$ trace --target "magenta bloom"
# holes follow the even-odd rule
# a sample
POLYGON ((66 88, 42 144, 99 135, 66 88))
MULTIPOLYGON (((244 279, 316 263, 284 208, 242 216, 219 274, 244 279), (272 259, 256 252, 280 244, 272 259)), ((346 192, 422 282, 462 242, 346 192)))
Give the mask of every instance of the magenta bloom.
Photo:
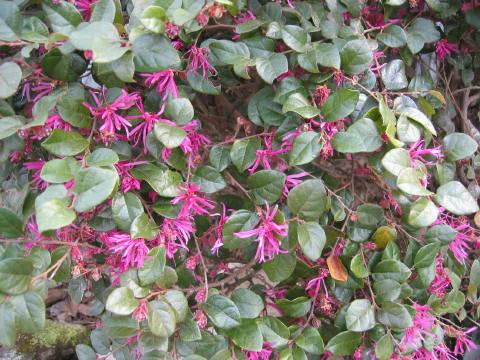
MULTIPOLYGON (((178 89, 174 80, 174 72, 169 69, 154 73, 145 73, 140 75, 146 78, 145 82, 148 87, 154 87, 158 94, 161 95, 163 101, 166 101, 170 95, 175 98, 179 96, 178 89)), ((164 103, 160 112, 163 112, 165 106, 164 103)))
POLYGON ((95 103, 96 107, 84 102, 83 105, 88 108, 91 114, 97 118, 101 123, 100 131, 106 135, 112 135, 123 128, 128 136, 131 123, 124 117, 118 114, 117 112, 123 110, 128 109, 135 105, 139 98, 138 94, 135 93, 129 94, 124 90, 122 90, 121 95, 115 99, 112 103, 108 103, 106 95, 107 89, 103 86, 101 94, 101 101, 95 92, 90 92, 95 103))
POLYGON ((195 233, 195 228, 192 222, 189 218, 177 218, 175 219, 165 218, 161 226, 161 230, 158 236, 158 239, 163 246, 165 247, 167 256, 169 258, 173 258, 174 254, 175 254, 179 247, 184 249, 188 251, 187 245, 192 233, 195 233))
POLYGON ((199 48, 192 44, 189 51, 185 54, 188 59, 187 72, 196 72, 201 69, 202 76, 204 79, 207 75, 209 73, 216 76, 216 70, 209 63, 206 57, 208 50, 205 48, 199 48))
MULTIPOLYGON (((222 202, 222 215, 221 213, 220 218, 216 227, 216 240, 211 250, 211 253, 217 255, 220 248, 224 245, 223 238, 223 229, 224 225, 228 219, 226 215, 226 208, 224 204, 222 202)), ((219 214, 215 214, 215 215, 219 215, 219 214)))
POLYGON ((259 166, 262 165, 264 169, 272 169, 270 161, 274 159, 278 156, 287 152, 289 150, 282 148, 274 150, 273 145, 274 136, 271 134, 264 137, 263 140, 266 149, 261 149, 256 151, 257 156, 255 162, 249 170, 250 174, 254 173, 259 166))
POLYGON ((263 214, 258 226, 254 229, 236 233, 233 234, 240 238, 249 238, 253 236, 257 237, 255 241, 258 242, 258 245, 255 257, 259 262, 265 262, 273 258, 277 253, 287 253, 280 248, 280 240, 276 237, 283 237, 287 236, 286 230, 288 226, 285 224, 278 224, 273 220, 278 210, 278 204, 270 211, 269 205, 267 203, 265 213, 263 216, 263 214))
POLYGON ((148 152, 146 144, 146 140, 148 133, 152 132, 154 127, 155 123, 167 119, 163 119, 160 117, 160 113, 155 114, 155 113, 146 112, 144 108, 143 102, 140 98, 137 104, 138 111, 139 110, 141 115, 135 115, 129 116, 129 119, 141 119, 141 121, 130 131, 129 135, 133 140, 135 146, 139 143, 141 138, 144 145, 144 151, 145 155, 148 152))
POLYGON ((40 176, 41 171, 45 163, 45 161, 41 160, 38 161, 26 162, 22 165, 28 170, 33 171, 32 178, 32 183, 33 187, 39 190, 43 190, 47 188, 48 187, 48 183, 42 180, 40 176))
POLYGON ((436 48, 435 50, 437 55, 440 60, 444 60, 447 56, 451 57, 452 53, 459 53, 459 49, 457 44, 451 43, 446 39, 440 39, 436 44, 436 48))
POLYGON ((193 215, 205 215, 209 213, 209 210, 213 209, 215 206, 213 202, 204 198, 199 195, 199 186, 193 183, 188 183, 183 190, 183 193, 174 198, 171 202, 174 206, 175 205, 183 201, 182 209, 180 210, 179 217, 183 217, 193 215))
POLYGON ((252 11, 248 10, 245 12, 239 13, 234 19, 234 23, 238 25, 252 20, 256 19, 256 17, 252 11))
POLYGON ((450 285, 450 280, 444 268, 443 263, 443 259, 441 255, 436 258, 436 267, 434 280, 432 282, 429 287, 429 292, 442 299, 444 298, 447 289, 450 285))
POLYGON ((429 161, 424 158, 424 156, 430 156, 438 160, 444 158, 441 150, 441 146, 436 147, 432 148, 425 148, 425 143, 423 139, 420 139, 413 143, 410 147, 408 151, 412 161, 412 166, 415 166, 415 160, 419 160, 426 165, 434 165, 437 161, 429 161))
POLYGON ((122 161, 115 164, 115 165, 121 181, 121 191, 124 193, 128 192, 132 190, 140 190, 141 186, 141 182, 135 178, 131 175, 130 171, 134 166, 144 164, 148 162, 144 161, 140 161, 134 162, 122 161))
POLYGON ((248 351, 242 350, 245 354, 247 360, 269 360, 272 353, 271 345, 267 342, 265 342, 261 351, 257 352, 252 351, 248 351))
POLYGON ((140 268, 142 267, 146 256, 149 250, 145 243, 144 239, 140 238, 136 239, 132 239, 129 234, 113 231, 109 233, 102 233, 100 236, 102 240, 106 245, 111 253, 120 257, 118 265, 121 273, 129 268, 140 268))
POLYGON ((310 175, 309 173, 305 172, 300 172, 294 174, 288 175, 286 176, 286 180, 283 188, 282 193, 285 197, 288 196, 289 190, 303 182, 303 180, 299 180, 305 177, 310 175))
POLYGON ((371 68, 369 69, 373 72, 378 76, 379 72, 386 64, 381 64, 379 63, 379 59, 385 58, 386 56, 383 51, 374 51, 373 54, 373 64, 371 68))
POLYGON ((468 218, 462 216, 460 217, 456 217, 443 213, 442 212, 434 224, 446 224, 453 228, 457 233, 455 239, 449 244, 449 248, 458 262, 463 263, 469 256, 470 244, 475 242, 475 231, 470 225, 468 218))
POLYGON ((424 306, 414 303, 413 306, 416 312, 413 322, 413 325, 405 330, 404 336, 400 344, 400 347, 402 350, 407 349, 417 349, 421 347, 421 343, 425 338, 425 336, 431 336, 431 329, 435 324, 436 318, 429 313, 431 309, 426 306, 424 306))
POLYGON ((321 284, 322 285, 325 292, 325 295, 328 299, 328 290, 325 283, 325 278, 327 278, 329 274, 329 273, 328 269, 320 269, 319 271, 319 275, 308 282, 306 287, 305 288, 311 298, 315 297, 319 292, 321 284))
POLYGON ((454 350, 454 354, 456 355, 463 354, 467 351, 476 349, 478 347, 477 346, 473 341, 469 339, 467 335, 473 332, 477 329, 477 327, 473 327, 465 331, 457 330, 456 338, 457 338, 454 350))
POLYGON ((143 299, 141 299, 138 306, 134 311, 132 314, 132 318, 139 322, 143 321, 147 319, 148 310, 147 309, 147 301, 143 299))

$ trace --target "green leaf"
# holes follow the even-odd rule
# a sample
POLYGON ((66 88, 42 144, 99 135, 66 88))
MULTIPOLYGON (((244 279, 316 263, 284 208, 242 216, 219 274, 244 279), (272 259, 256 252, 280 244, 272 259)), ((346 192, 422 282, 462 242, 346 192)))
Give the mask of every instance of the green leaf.
POLYGON ((64 131, 59 129, 55 129, 46 140, 43 141, 41 145, 47 150, 51 153, 58 156, 72 156, 77 154, 85 150, 89 146, 89 141, 81 136, 78 132, 72 131, 64 131))
POLYGON ((457 181, 451 181, 445 184, 444 184, 437 189, 436 199, 440 205, 449 211, 456 215, 468 215, 479 211, 479 208, 477 202, 463 185, 463 184, 457 181))
POLYGON ((400 297, 402 289, 400 284, 397 281, 389 279, 383 279, 385 280, 375 281, 373 284, 377 302, 382 303, 386 301, 395 301, 400 297))
POLYGON ((94 350, 89 346, 84 344, 78 344, 80 345, 76 345, 75 350, 78 360, 94 360, 96 359, 96 355, 94 350))
POLYGON ((2 330, 0 333, 0 345, 7 347, 12 347, 15 345, 16 339, 15 314, 15 310, 13 306, 10 302, 7 301, 0 303, 0 320, 2 324, 2 330))
POLYGON ((207 78, 204 79, 200 73, 191 71, 193 72, 187 72, 187 81, 191 88, 196 91, 202 93, 210 95, 220 95, 221 86, 216 86, 207 78))
POLYGON ((408 85, 408 81, 405 72, 405 65, 403 61, 399 59, 395 59, 387 63, 380 71, 382 80, 384 84, 386 89, 391 90, 398 90, 406 88, 408 85))
POLYGON ((349 305, 345 317, 347 329, 352 331, 359 332, 363 332, 372 329, 375 325, 375 314, 374 309, 372 305, 369 300, 365 299, 361 299, 355 300, 349 305))
POLYGON ((440 246, 438 243, 431 243, 426 245, 419 249, 419 250, 416 254, 414 260, 414 265, 416 269, 425 268, 430 266, 434 262, 440 246))
POLYGON ((352 272, 356 277, 360 278, 364 278, 368 277, 369 273, 368 269, 365 266, 363 258, 359 253, 352 258, 350 265, 350 268, 352 272))
POLYGON ((222 233, 225 248, 229 249, 242 248, 246 247, 253 241, 254 237, 243 239, 239 238, 234 235, 235 233, 250 230, 257 224, 259 219, 257 214, 246 210, 238 210, 231 214, 224 225, 222 233))
POLYGON ((210 166, 202 166, 197 169, 192 177, 192 181, 197 184, 198 184, 202 192, 207 193, 214 193, 219 191, 225 188, 226 184, 224 180, 222 175, 214 168, 210 166))
POLYGON ((298 26, 294 25, 286 25, 281 29, 281 33, 282 39, 288 47, 296 51, 301 53, 306 51, 306 46, 310 41, 310 35, 302 28, 298 26))
POLYGON ((167 102, 166 109, 166 114, 168 118, 176 122, 177 124, 182 125, 186 124, 193 119, 194 114, 194 110, 192 104, 188 98, 169 98, 167 102))
POLYGON ((89 211, 107 199, 112 194, 118 183, 118 175, 115 171, 108 169, 91 167, 93 168, 81 168, 75 175, 75 184, 74 191, 76 194, 76 198, 74 202, 74 207, 76 211, 81 212, 89 211))
POLYGON ((22 22, 23 18, 16 3, 11 1, 5 1, 1 0, 0 3, 0 7, 2 10, 0 13, 0 40, 9 42, 17 40, 19 35, 21 31, 22 22))
POLYGON ((231 339, 235 345, 245 350, 257 352, 261 350, 263 346, 263 337, 259 327, 254 320, 243 320, 239 326, 234 328, 227 331, 227 334, 231 339))
POLYGON ((7 98, 15 94, 20 83, 22 76, 22 71, 20 67, 16 63, 12 62, 5 62, 0 65, 0 99, 7 98))
POLYGON ((42 69, 45 75, 52 79, 72 82, 77 80, 81 74, 83 74, 86 69, 87 65, 84 59, 80 55, 73 53, 63 54, 58 48, 54 48, 43 57, 41 64, 42 69))
POLYGON ((8 117, 3 117, 0 121, 0 140, 8 137, 14 134, 19 130, 25 125, 26 119, 22 116, 6 116, 8 117))
POLYGON ((256 203, 259 205, 263 205, 266 203, 271 204, 277 201, 281 197, 286 178, 284 173, 274 170, 262 170, 256 172, 247 179, 247 183, 256 203))
POLYGON ((298 62, 301 67, 307 71, 313 73, 319 73, 319 71, 317 63, 317 55, 315 51, 314 50, 310 50, 306 52, 298 55, 298 62))
POLYGON ((301 348, 305 351, 315 355, 319 355, 323 354, 324 350, 324 345, 323 340, 319 333, 317 329, 313 327, 308 327, 294 340, 295 344, 301 348))
POLYGON ((237 25, 234 31, 238 34, 242 34, 251 32, 257 29, 263 25, 264 23, 263 21, 256 19, 254 19, 237 25))
POLYGON ((88 166, 96 166, 101 167, 115 164, 120 160, 116 152, 108 148, 97 148, 91 153, 86 156, 86 161, 88 166))
POLYGON ((476 152, 478 148, 478 144, 473 138, 466 134, 462 133, 451 133, 443 139, 445 153, 448 159, 452 161, 456 161, 468 158, 472 156, 476 152))
POLYGON ((399 329, 404 329, 410 327, 413 323, 412 318, 407 309, 403 305, 389 301, 387 301, 382 304, 381 308, 377 311, 377 318, 379 322, 387 326, 399 329))
POLYGON ((242 318, 254 319, 259 316, 262 311, 264 307, 263 301, 261 297, 252 291, 244 288, 239 288, 234 290, 231 296, 231 300, 235 303, 239 311, 242 318))
POLYGON ((302 349, 296 348, 285 348, 279 352, 279 360, 308 360, 305 353, 302 349))
POLYGON ((53 277, 56 282, 64 282, 69 280, 71 276, 71 265, 70 248, 66 246, 60 246, 51 252, 51 263, 53 264, 60 263, 60 266, 53 277))
POLYGON ((410 168, 412 164, 410 156, 407 150, 401 148, 397 148, 391 150, 386 153, 382 159, 382 164, 385 168, 389 172, 397 177, 404 169, 410 168))
POLYGON ((303 132, 294 139, 291 150, 289 154, 289 165, 293 166, 306 164, 310 162, 316 158, 319 154, 323 146, 323 143, 321 143, 321 136, 319 133, 312 131, 303 132))
POLYGON ((259 319, 259 323, 262 334, 265 342, 270 342, 271 346, 275 348, 281 346, 286 345, 290 336, 290 331, 278 318, 266 316, 259 319))
POLYGON ((288 62, 286 56, 282 54, 274 53, 266 57, 256 58, 256 68, 259 75, 266 83, 272 84, 275 79, 282 74, 288 71, 288 62))
POLYGON ((285 316, 296 318, 297 317, 302 317, 308 314, 309 310, 310 311, 312 300, 304 296, 291 300, 284 298, 276 301, 276 305, 282 310, 285 316))
POLYGON ((399 174, 397 180, 397 185, 399 189, 408 194, 412 195, 421 196, 426 196, 434 194, 425 188, 424 184, 427 182, 425 174, 421 170, 412 168, 404 168, 399 174))
POLYGON ((228 40, 216 40, 209 44, 209 47, 213 55, 222 63, 228 65, 234 65, 243 61, 250 58, 250 53, 248 47, 244 43, 240 42, 235 42, 228 40))
POLYGON ((0 235, 5 238, 9 239, 10 238, 16 238, 20 237, 23 233, 23 223, 14 212, 6 208, 0 208, 0 235))
POLYGON ((439 242, 443 245, 447 245, 454 240, 458 233, 453 228, 448 225, 435 225, 428 229, 425 235, 425 240, 428 242, 439 242))
POLYGON ((42 7, 48 19, 52 29, 56 32, 66 35, 70 34, 83 20, 81 14, 77 10, 74 5, 68 2, 53 3, 51 0, 42 1, 42 7))
POLYGON ((319 109, 316 107, 311 105, 308 99, 303 95, 299 93, 294 93, 289 96, 283 105, 282 112, 287 112, 291 111, 296 113, 305 118, 310 118, 314 117, 319 114, 319 109))
POLYGON ((339 356, 350 355, 360 346, 362 339, 362 334, 357 332, 349 331, 345 331, 338 334, 331 338, 327 345, 325 349, 335 355, 339 356))
POLYGON ((400 26, 396 25, 391 25, 386 28, 377 36, 377 40, 381 42, 387 46, 392 48, 396 48, 403 47, 407 42, 407 36, 404 30, 400 26))
POLYGON ((310 221, 316 221, 322 215, 326 208, 327 200, 327 196, 325 188, 322 181, 319 179, 310 179, 312 180, 307 180, 293 188, 289 193, 287 199, 287 205, 292 213, 299 216, 305 220, 310 221))
POLYGON ((118 228, 125 231, 129 231, 132 223, 134 219, 144 212, 143 206, 139 198, 131 192, 128 192, 124 194, 118 194, 113 198, 112 205, 112 214, 113 220, 118 228))
POLYGON ((252 166, 257 158, 256 151, 261 148, 261 140, 257 137, 241 140, 237 140, 234 142, 230 152, 230 156, 232 160, 232 162, 239 171, 242 172, 252 166))
POLYGON ((138 300, 135 299, 133 291, 127 287, 121 287, 113 290, 109 295, 106 301, 106 310, 118 315, 130 315, 137 308, 139 304, 138 300))
POLYGON ((422 126, 433 135, 437 135, 436 131, 432 123, 424 113, 417 109, 412 107, 405 107, 407 108, 403 108, 401 114, 406 116, 422 126))
POLYGON ((152 240, 157 234, 157 227, 154 221, 149 218, 146 213, 142 213, 136 217, 132 222, 130 228, 130 234, 133 240, 134 239, 142 238, 146 240, 152 240))
POLYGON ((165 337, 170 336, 174 333, 176 321, 175 320, 175 314, 173 310, 166 302, 162 301, 155 300, 148 303, 147 306, 148 311, 147 318, 149 327, 151 332, 155 335, 161 337, 165 337))
POLYGON ((223 296, 219 295, 210 295, 207 300, 202 306, 204 310, 214 325, 220 328, 224 329, 228 329, 233 328, 240 325, 240 313, 237 307, 234 302, 227 298, 223 296))
POLYGON ((196 1, 187 1, 183 2, 182 8, 178 8, 174 10, 171 16, 173 22, 177 25, 181 26, 194 19, 197 14, 201 11, 205 4, 204 0, 198 0, 196 1))
POLYGON ((415 18, 411 23, 407 30, 407 45, 410 51, 414 54, 418 53, 424 47, 425 43, 432 43, 438 41, 440 38, 440 33, 436 29, 435 24, 431 20, 423 18, 415 18))
MULTIPOLYGON (((148 256, 144 263, 144 266, 138 270, 138 277, 142 286, 146 286, 156 282, 160 284, 162 280, 168 280, 166 277, 173 274, 168 274, 167 268, 169 268, 165 266, 166 259, 166 255, 165 248, 161 247, 156 247, 151 249, 147 255, 148 256), (165 278, 161 277, 165 276, 165 278)), ((175 271, 173 271, 174 275, 172 276, 176 276, 175 271)), ((166 288, 168 286, 159 285, 166 288)), ((176 279, 172 282, 175 283, 176 279)))
POLYGON ((322 44, 314 43, 315 47, 314 47, 316 55, 316 60, 318 64, 322 66, 327 68, 331 68, 340 69, 341 60, 339 50, 335 45, 327 43, 320 43, 322 44))
POLYGON ((332 144, 335 150, 345 153, 372 152, 378 150, 383 144, 382 140, 375 124, 370 118, 361 118, 353 123, 346 131, 336 133, 332 139, 332 144))
POLYGON ((41 232, 58 229, 71 224, 76 218, 76 214, 72 209, 68 207, 68 203, 61 199, 51 199, 53 200, 46 201, 37 206, 35 206, 36 210, 36 219, 38 226, 38 230, 41 232))
POLYGON ((175 148, 181 145, 187 135, 185 131, 181 127, 161 122, 157 122, 154 127, 154 133, 156 138, 166 147, 170 149, 175 148))
POLYGON ((225 170, 230 164, 231 160, 230 155, 230 147, 226 146, 218 145, 214 145, 210 150, 209 155, 209 159, 211 164, 216 170, 221 171, 225 170))
POLYGON ((355 110, 359 97, 359 92, 355 90, 347 89, 340 89, 328 97, 321 110, 321 113, 326 121, 330 122, 347 117, 355 110))
POLYGON ((319 259, 326 242, 326 236, 325 232, 321 226, 317 223, 313 222, 307 222, 303 223, 299 223, 297 227, 298 241, 303 252, 310 260, 315 261, 319 259))
POLYGON ((271 260, 263 264, 262 267, 265 272, 270 280, 275 282, 279 282, 284 280, 288 278, 293 272, 295 268, 296 264, 296 260, 294 256, 287 254, 278 254, 271 260))
POLYGON ((382 336, 375 346, 375 356, 380 360, 386 360, 390 359, 394 349, 393 347, 394 345, 392 337, 390 334, 384 334, 386 335, 382 336))
POLYGON ((176 290, 167 290, 161 298, 168 303, 173 309, 175 313, 177 322, 183 322, 187 316, 189 311, 189 307, 187 299, 182 291, 176 290))
POLYGON ((346 43, 343 47, 340 52, 341 60, 341 67, 347 74, 352 75, 356 75, 361 73, 368 69, 373 59, 372 51, 367 41, 365 40, 351 40, 346 43))
POLYGON ((94 3, 93 9, 92 13, 90 17, 90 22, 104 21, 114 23, 117 10, 114 0, 99 0, 94 3))
POLYGON ((173 47, 168 39, 162 35, 154 34, 147 34, 137 37, 133 43, 132 48, 134 55, 135 71, 140 72, 145 72, 149 73, 156 72, 167 69, 178 69, 180 66, 180 58, 178 52, 173 47))
POLYGON ((404 282, 410 277, 411 273, 410 269, 406 265, 399 261, 391 259, 387 259, 380 262, 373 268, 373 277, 375 281, 383 280, 388 279, 394 280, 398 282, 404 282))
POLYGON ((40 175, 43 180, 50 183, 65 183, 73 178, 72 169, 70 168, 69 161, 65 158, 63 159, 54 159, 46 162, 42 168, 40 175))
MULTIPOLYGON (((87 288, 87 284, 86 280, 84 276, 79 276, 81 277, 74 278, 69 282, 68 287, 68 293, 72 302, 77 305, 80 304, 87 288)), ((50 264, 50 255, 47 251, 48 257, 48 261, 50 264)))
POLYGON ((120 42, 120 37, 116 28, 111 22, 99 21, 95 22, 87 23, 81 25, 74 31, 70 34, 69 39, 72 44, 76 49, 81 50, 92 50, 94 42, 93 43, 93 38, 97 36, 104 41, 113 42, 120 42))
POLYGON ((36 292, 30 291, 22 295, 12 297, 11 302, 15 309, 15 322, 18 331, 30 333, 36 332, 42 330, 45 324, 45 304, 42 298, 36 292))
POLYGON ((177 172, 170 170, 165 170, 159 167, 152 164, 147 164, 143 165, 137 166, 131 170, 131 174, 138 179, 147 181, 150 186, 161 196, 166 197, 174 197, 178 195, 178 187, 181 183, 182 179, 181 175, 177 172))
POLYGON ((29 289, 33 267, 31 260, 24 258, 8 258, 0 261, 0 292, 11 295, 18 295, 24 293, 29 289))
POLYGON ((437 218, 439 214, 439 210, 432 201, 427 198, 420 198, 414 202, 412 206, 408 215, 408 223, 413 226, 418 228, 423 227, 427 227, 433 224, 437 218))
POLYGON ((165 21, 168 20, 164 9, 160 6, 149 6, 144 10, 140 19, 141 22, 145 28, 155 33, 162 34, 165 29, 165 21))

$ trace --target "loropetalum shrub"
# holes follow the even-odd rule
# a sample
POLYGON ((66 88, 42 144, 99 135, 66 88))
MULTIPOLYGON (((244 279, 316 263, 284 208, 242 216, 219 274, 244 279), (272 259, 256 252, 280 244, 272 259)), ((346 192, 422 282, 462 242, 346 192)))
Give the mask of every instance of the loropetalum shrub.
POLYGON ((473 340, 479 315, 480 262, 475 259, 480 247, 474 214, 478 211, 476 175, 480 161, 475 155, 480 134, 475 127, 475 107, 480 97, 475 74, 479 65, 480 9, 478 1, 411 0, 361 1, 354 0, 300 1, 109 0, 55 1, 0 1, 0 122, 1 148, 0 344, 13 347, 18 334, 39 331, 44 326, 47 290, 60 286, 68 289, 69 301, 87 306, 92 328, 90 343, 77 345, 78 359, 326 359, 332 356, 351 356, 355 359, 456 359, 475 347, 473 340))

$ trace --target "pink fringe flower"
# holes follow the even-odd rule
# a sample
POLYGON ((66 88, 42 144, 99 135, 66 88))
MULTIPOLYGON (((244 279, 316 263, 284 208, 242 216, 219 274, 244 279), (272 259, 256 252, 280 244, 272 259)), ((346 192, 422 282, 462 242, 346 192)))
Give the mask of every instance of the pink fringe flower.
POLYGON ((209 211, 213 209, 216 205, 211 201, 206 199, 199 195, 199 186, 193 183, 190 183, 185 185, 183 192, 172 200, 171 204, 175 205, 182 202, 182 207, 179 214, 179 217, 184 217, 192 215, 205 215, 209 213, 209 211))
POLYGON ((216 255, 218 256, 219 249, 224 245, 223 238, 223 228, 225 224, 228 219, 226 215, 226 208, 224 204, 222 202, 222 212, 221 214, 213 214, 221 216, 216 227, 216 240, 211 250, 211 253, 216 255))
MULTIPOLYGON (((176 84, 174 78, 174 73, 172 69, 168 69, 159 72, 153 73, 145 73, 140 75, 146 79, 145 84, 150 87, 155 87, 156 92, 162 97, 163 103, 167 100, 169 96, 176 98, 180 95, 176 84)), ((165 103, 161 107, 160 113, 164 112, 165 103)))
POLYGON ((255 229, 234 233, 235 236, 245 239, 255 236, 257 237, 255 241, 258 242, 258 245, 255 257, 256 260, 263 263, 271 259, 277 254, 287 252, 280 248, 280 240, 276 237, 283 237, 287 236, 286 230, 288 226, 285 224, 278 224, 273 220, 278 210, 278 204, 271 210, 267 203, 265 213, 261 215, 261 220, 255 229))
POLYGON ((425 148, 425 142, 422 138, 413 143, 408 150, 408 152, 412 161, 412 166, 415 167, 415 160, 419 160, 426 165, 434 165, 437 161, 432 161, 426 160, 424 156, 430 156, 438 160, 443 158, 443 154, 440 146, 432 148, 425 148))
POLYGON ((459 49, 457 44, 451 43, 446 39, 441 39, 436 43, 435 47, 435 51, 439 59, 440 60, 444 60, 447 56, 449 57, 454 53, 459 53, 459 49))
POLYGON ((161 226, 161 230, 158 237, 159 242, 165 247, 166 251, 167 257, 171 259, 179 248, 183 248, 184 250, 188 251, 188 247, 187 245, 192 233, 195 233, 195 228, 190 218, 177 218, 175 219, 165 218, 161 226))
POLYGON ((187 68, 187 72, 196 72, 201 68, 202 78, 206 78, 208 74, 215 75, 217 72, 213 66, 211 66, 206 57, 208 49, 204 48, 199 48, 192 44, 189 51, 185 55, 188 60, 187 68))
POLYGON ((271 169, 272 167, 270 161, 277 158, 279 156, 289 151, 283 148, 278 149, 274 150, 273 147, 274 134, 269 134, 263 138, 264 146, 265 144, 265 149, 256 150, 256 160, 252 166, 249 170, 250 174, 254 173, 259 166, 262 165, 264 169, 271 169))
POLYGON ((43 190, 47 188, 48 187, 48 183, 43 180, 40 176, 41 171, 45 163, 45 161, 41 160, 38 161, 26 162, 23 164, 24 168, 33 172, 32 177, 32 186, 37 189, 39 190, 43 190))
POLYGON ((135 105, 139 98, 138 94, 135 93, 129 94, 124 90, 121 91, 121 95, 118 97, 110 104, 107 100, 107 89, 103 86, 101 93, 101 101, 95 92, 91 91, 90 93, 95 103, 96 107, 93 106, 85 102, 82 104, 89 110, 91 114, 99 120, 102 124, 100 127, 100 132, 108 136, 114 134, 123 128, 128 136, 131 123, 124 117, 116 113, 119 111, 128 109, 135 105))
POLYGON ((153 131, 155 123, 165 120, 160 117, 160 113, 152 113, 145 111, 143 101, 139 98, 137 105, 138 110, 140 111, 140 115, 135 115, 129 116, 129 119, 142 119, 130 132, 128 137, 132 138, 134 142, 134 145, 137 145, 141 139, 144 145, 144 153, 145 155, 148 151, 146 144, 146 139, 148 134, 153 131))
POLYGON ((145 243, 144 239, 140 238, 136 239, 132 239, 129 234, 113 231, 109 233, 102 233, 100 236, 102 240, 106 245, 111 253, 120 257, 120 260, 118 264, 119 270, 121 273, 129 268, 140 268, 143 266, 145 258, 149 250, 145 243))

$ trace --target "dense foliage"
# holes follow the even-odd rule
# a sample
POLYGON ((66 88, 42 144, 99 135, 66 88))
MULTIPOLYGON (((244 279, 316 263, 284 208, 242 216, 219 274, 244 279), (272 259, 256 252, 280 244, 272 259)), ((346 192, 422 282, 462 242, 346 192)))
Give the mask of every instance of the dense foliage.
POLYGON ((333 356, 351 356, 356 359, 456 359, 476 346, 472 340, 480 314, 478 288, 480 284, 479 239, 478 132, 480 21, 480 2, 451 0, 328 0, 324 1, 164 0, 0 0, 0 238, 0 345, 14 346, 18 334, 38 331, 44 326, 48 289, 66 287, 72 304, 85 304, 92 327, 90 343, 76 346, 79 360, 102 359, 326 359, 333 356))

